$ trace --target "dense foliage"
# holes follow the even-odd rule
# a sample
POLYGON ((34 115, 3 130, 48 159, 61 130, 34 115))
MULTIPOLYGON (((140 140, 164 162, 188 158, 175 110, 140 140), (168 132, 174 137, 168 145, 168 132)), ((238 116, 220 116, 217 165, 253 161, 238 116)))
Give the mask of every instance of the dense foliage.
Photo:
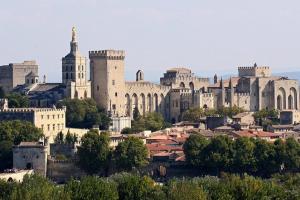
POLYGON ((68 131, 66 135, 65 137, 64 134, 61 132, 58 133, 54 140, 56 142, 54 143, 61 144, 66 144, 73 145, 78 142, 78 137, 75 133, 71 134, 69 130, 68 131))
POLYGON ((300 144, 291 138, 287 139, 286 141, 278 140, 273 143, 270 143, 264 140, 245 138, 247 137, 239 138, 234 141, 225 136, 219 136, 208 140, 200 135, 191 135, 184 145, 184 150, 187 162, 192 166, 200 169, 204 174, 207 173, 215 175, 219 175, 222 172, 241 173, 239 174, 246 173, 266 177, 270 176, 272 174, 280 172, 300 172, 300 144))
POLYGON ((73 180, 62 186, 57 186, 45 178, 34 175, 25 177, 22 183, 0 181, 0 199, 25 200, 39 199, 48 200, 118 200, 183 200, 217 200, 221 199, 228 200, 252 200, 257 199, 298 200, 300 197, 300 174, 277 175, 269 179, 265 180, 246 175, 239 176, 223 174, 221 178, 206 176, 207 177, 188 179, 173 179, 162 185, 157 184, 149 177, 123 173, 117 174, 107 178, 91 177, 85 177, 79 181, 73 180))
POLYGON ((265 109, 261 109, 253 114, 253 116, 255 119, 258 125, 263 126, 264 130, 266 130, 268 125, 272 125, 275 124, 275 125, 280 123, 279 116, 279 111, 275 109, 269 109, 271 110, 265 109))
POLYGON ((13 167, 12 166, 12 146, 18 144, 23 141, 38 141, 43 135, 41 129, 36 128, 32 123, 25 121, 21 121, 18 120, 14 121, 1 121, 0 124, 0 170, 13 167))
POLYGON ((0 88, 0 98, 5 98, 6 95, 4 90, 1 86, 0 88))
POLYGON ((57 107, 61 108, 65 105, 67 109, 66 116, 66 124, 68 127, 79 128, 91 128, 95 125, 101 127, 99 128, 106 131, 109 127, 110 123, 110 119, 107 115, 102 109, 97 106, 96 102, 92 99, 86 99, 82 100, 76 99, 64 99, 57 104, 57 107))
POLYGON ((202 117, 215 115, 226 116, 231 117, 237 114, 245 111, 245 110, 236 106, 232 106, 234 107, 223 107, 217 110, 215 109, 194 108, 191 108, 186 111, 182 114, 182 120, 184 121, 199 122, 202 117))
POLYGON ((98 130, 90 130, 89 132, 84 135, 81 139, 81 146, 78 147, 78 163, 79 167, 89 174, 105 173, 106 175, 108 168, 109 162, 111 155, 111 150, 109 146, 109 137, 108 133, 102 133, 100 134, 98 130))
POLYGON ((24 108, 29 107, 29 100, 27 96, 19 94, 20 93, 9 93, 11 94, 7 94, 6 97, 8 100, 8 106, 11 108, 24 108))
MULTIPOLYGON (((148 113, 144 116, 140 116, 139 114, 134 114, 134 119, 132 122, 132 126, 131 130, 127 128, 125 133, 138 133, 147 130, 151 130, 152 132, 166 128, 170 126, 171 125, 166 122, 165 122, 163 117, 160 113, 154 112, 150 113, 148 113)), ((136 108, 136 112, 138 113, 138 111, 136 108)))
POLYGON ((114 157, 117 169, 127 170, 131 170, 135 168, 141 167, 147 164, 147 158, 148 152, 146 147, 143 142, 143 141, 138 138, 134 137, 130 137, 124 141, 119 143, 114 152, 114 157))

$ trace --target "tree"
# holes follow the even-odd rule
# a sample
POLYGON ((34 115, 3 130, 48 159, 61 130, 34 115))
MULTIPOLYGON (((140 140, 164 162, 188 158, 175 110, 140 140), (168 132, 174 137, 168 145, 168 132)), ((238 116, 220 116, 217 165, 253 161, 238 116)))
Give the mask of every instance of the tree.
POLYGON ((84 199, 89 200, 117 200, 118 198, 117 184, 114 182, 110 180, 105 180, 101 178, 97 177, 88 176, 83 178, 82 178, 80 182, 78 181, 72 180, 67 183, 64 188, 65 192, 67 192, 72 198, 72 200, 80 200, 84 199))
POLYGON ((64 134, 60 131, 57 135, 54 140, 55 142, 55 143, 59 144, 63 144, 64 142, 64 134))
POLYGON ((182 120, 187 121, 196 122, 200 122, 200 119, 205 116, 205 111, 201 108, 191 108, 189 109, 182 114, 182 120))
POLYGON ((218 174, 219 172, 228 170, 232 164, 233 150, 233 143, 231 139, 229 137, 225 136, 218 136, 216 137, 211 139, 211 141, 203 150, 200 155, 204 160, 204 162, 205 170, 210 171, 214 174, 218 174))
POLYGON ((143 199, 148 200, 163 200, 165 199, 165 195, 161 189, 161 187, 155 184, 155 183, 150 177, 144 176, 132 175, 134 174, 121 173, 123 174, 117 174, 110 178, 113 180, 117 183, 118 187, 119 199, 122 200, 139 200, 143 199))
POLYGON ((71 145, 73 145, 78 142, 78 138, 76 134, 71 134, 69 130, 68 131, 65 138, 65 143, 71 145))
POLYGON ((6 95, 4 90, 1 86, 0 89, 0 99, 3 98, 5 98, 6 95))
POLYGON ((37 141, 44 136, 41 130, 41 129, 36 128, 32 123, 25 121, 21 121, 17 120, 15 121, 1 121, 0 124, 0 170, 13 167, 12 166, 12 146, 14 145, 18 145, 20 142, 25 141, 37 141))
POLYGON ((119 143, 114 153, 114 157, 116 162, 117 168, 127 170, 132 170, 133 168, 137 168, 145 165, 148 163, 147 159, 148 153, 147 149, 143 142, 143 141, 136 137, 130 137, 124 141, 119 143))
POLYGON ((163 117, 160 113, 154 112, 150 113, 148 113, 144 116, 132 121, 132 131, 135 133, 141 132, 145 130, 150 130, 154 132, 155 131, 160 130, 168 126, 169 124, 165 122, 163 117))
POLYGON ((167 183, 167 199, 172 200, 179 200, 183 199, 190 200, 205 200, 207 199, 207 195, 203 189, 196 183, 189 180, 185 181, 186 180, 172 180, 167 183))
POLYGON ((132 134, 133 132, 131 128, 127 127, 123 129, 122 128, 121 134, 132 134))
POLYGON ((203 150, 209 143, 209 141, 202 136, 201 135, 193 134, 192 134, 185 142, 183 147, 187 163, 192 164, 190 165, 198 167, 203 165, 203 158, 201 158, 201 153, 203 150))
POLYGON ((133 119, 135 120, 139 120, 141 117, 138 107, 134 107, 133 112, 133 119))
POLYGON ((10 93, 12 94, 8 94, 6 97, 8 100, 8 106, 11 108, 22 108, 29 107, 29 100, 27 96, 19 94, 20 93, 10 93))
POLYGON ((109 159, 111 154, 111 150, 109 146, 110 138, 109 140, 109 136, 107 133, 103 133, 99 134, 100 133, 96 130, 91 130, 83 136, 81 140, 81 145, 78 149, 78 166, 89 174, 95 174, 101 172, 105 172, 106 173, 109 163, 109 159))
POLYGON ((97 125, 102 129, 109 129, 110 119, 107 115, 104 110, 97 106, 96 102, 92 99, 86 99, 82 100, 78 99, 64 99, 57 104, 57 107, 61 108, 64 106, 68 107, 67 108, 66 117, 66 123, 68 127, 81 128, 91 128, 95 125, 97 125))
POLYGON ((261 176, 268 176, 271 174, 278 172, 280 167, 280 164, 278 165, 275 159, 276 151, 275 153, 274 145, 266 141, 266 140, 257 139, 253 141, 255 142, 254 156, 256 161, 255 167, 256 165, 256 174, 260 175, 261 176))
POLYGON ((243 173, 247 172, 248 173, 252 173, 256 171, 255 161, 256 161, 254 156, 255 144, 250 139, 245 137, 241 137, 236 140, 234 144, 234 153, 233 162, 235 167, 235 171, 238 172, 243 173))
POLYGON ((54 199, 59 196, 62 197, 67 200, 68 198, 67 194, 63 195, 63 194, 58 195, 56 192, 57 189, 56 186, 45 178, 38 175, 25 175, 23 181, 16 189, 12 194, 10 199, 17 199, 28 200, 37 199, 50 200, 54 199))

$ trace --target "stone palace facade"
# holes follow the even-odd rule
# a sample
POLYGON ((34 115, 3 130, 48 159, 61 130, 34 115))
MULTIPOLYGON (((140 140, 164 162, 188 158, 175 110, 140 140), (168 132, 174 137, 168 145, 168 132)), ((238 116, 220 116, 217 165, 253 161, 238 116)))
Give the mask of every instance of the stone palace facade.
POLYGON ((125 52, 122 50, 98 50, 89 52, 90 76, 90 80, 88 80, 87 73, 87 59, 79 53, 75 30, 73 27, 72 34, 72 39, 70 43, 70 51, 66 56, 62 58, 62 83, 46 83, 45 77, 42 83, 38 82, 38 69, 35 62, 26 62, 22 64, 12 64, 0 67, 0 71, 12 68, 22 68, 22 73, 16 73, 17 75, 8 76, 0 75, 0 85, 7 90, 24 93, 29 97, 32 107, 51 107, 58 101, 64 98, 75 98, 82 99, 91 97, 113 117, 133 117, 133 111, 137 108, 142 116, 148 112, 158 112, 162 114, 167 121, 174 122, 180 121, 182 113, 190 108, 216 108, 237 106, 249 111, 256 111, 262 109, 299 110, 299 85, 297 80, 293 80, 286 77, 272 76, 270 67, 264 66, 257 66, 257 64, 247 67, 238 67, 238 76, 225 80, 220 79, 215 75, 213 82, 206 78, 197 77, 190 69, 183 67, 177 67, 168 69, 160 79, 160 84, 154 83, 144 80, 144 73, 140 70, 137 71, 135 81, 125 81, 125 52), (13 79, 17 76, 17 82, 13 79))

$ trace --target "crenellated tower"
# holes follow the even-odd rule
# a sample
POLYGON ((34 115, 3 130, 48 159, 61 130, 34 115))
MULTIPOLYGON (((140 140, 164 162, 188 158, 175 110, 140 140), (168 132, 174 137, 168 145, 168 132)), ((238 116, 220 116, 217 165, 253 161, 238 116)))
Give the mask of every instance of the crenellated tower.
POLYGON ((125 82, 124 67, 125 52, 121 50, 104 50, 100 51, 89 51, 90 65, 90 71, 92 86, 92 97, 94 98, 98 105, 105 109, 111 116, 125 116, 125 82))

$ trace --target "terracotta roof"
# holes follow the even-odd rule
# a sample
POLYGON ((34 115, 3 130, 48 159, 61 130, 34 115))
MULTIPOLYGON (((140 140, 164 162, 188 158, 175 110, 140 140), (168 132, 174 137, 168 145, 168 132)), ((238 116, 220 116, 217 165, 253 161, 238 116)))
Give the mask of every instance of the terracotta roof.
POLYGON ((256 131, 248 130, 245 130, 241 131, 234 131, 233 133, 241 137, 260 137, 258 138, 263 137, 278 137, 283 135, 281 134, 275 133, 263 131, 256 131))

